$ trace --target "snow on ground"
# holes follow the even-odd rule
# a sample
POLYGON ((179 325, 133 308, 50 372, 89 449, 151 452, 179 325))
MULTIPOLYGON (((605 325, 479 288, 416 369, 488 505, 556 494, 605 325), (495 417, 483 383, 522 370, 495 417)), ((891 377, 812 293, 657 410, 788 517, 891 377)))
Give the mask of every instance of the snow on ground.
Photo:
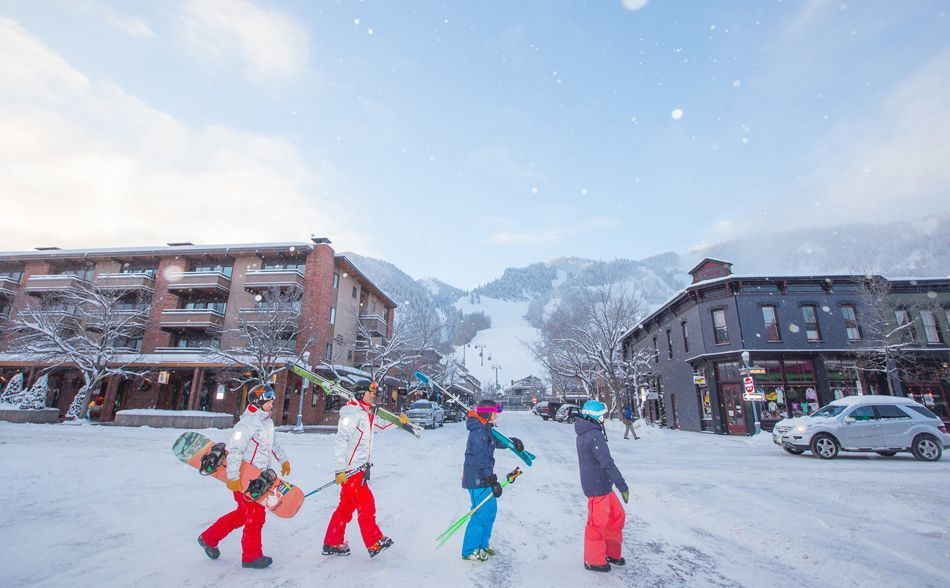
POLYGON ((475 377, 479 379, 484 387, 495 382, 495 371, 491 368, 492 364, 502 366, 498 376, 499 383, 503 386, 529 375, 542 376, 543 370, 522 341, 534 342, 538 338, 537 332, 524 318, 529 302, 525 301, 507 301, 481 296, 480 303, 472 304, 467 296, 459 299, 454 306, 466 313, 483 312, 491 317, 492 325, 490 329, 479 331, 466 351, 466 366, 475 377), (485 345, 484 365, 481 365, 475 345, 485 345), (488 360, 489 353, 493 359, 488 360))
MULTIPOLYGON (((461 535, 436 550, 434 538, 469 507, 460 480, 466 433, 463 424, 450 423, 417 439, 400 431, 387 431, 375 440, 373 482, 381 528, 396 541, 390 550, 371 560, 362 548, 355 520, 346 535, 355 551, 349 558, 324 557, 318 552, 338 493, 333 489, 312 496, 293 520, 270 516, 264 530, 264 551, 275 558, 274 567, 263 571, 241 569, 239 532, 223 540, 221 560, 208 560, 194 541, 199 533, 234 504, 222 483, 202 477, 172 457, 171 446, 179 430, 93 426, 23 425, 0 423, 3 462, 0 479, 9 499, 0 523, 0 586, 249 586, 258 583, 285 586, 380 586, 384 585, 513 587, 558 586, 944 586, 950 549, 950 457, 938 463, 920 463, 906 455, 889 458, 848 455, 833 461, 784 454, 764 437, 736 438, 644 428, 638 441, 624 440, 620 423, 608 424, 611 450, 632 489, 623 548, 629 565, 600 576, 582 569, 582 540, 587 508, 579 484, 573 427, 522 413, 502 413, 500 429, 523 440, 540 458, 528 469, 509 451, 496 452, 498 474, 520 464, 527 473, 503 492, 492 542, 500 554, 486 563, 460 561, 461 535)), ((293 464, 291 480, 307 491, 331 479, 331 435, 277 433, 293 464)), ((223 441, 227 431, 209 430, 206 435, 223 441)))

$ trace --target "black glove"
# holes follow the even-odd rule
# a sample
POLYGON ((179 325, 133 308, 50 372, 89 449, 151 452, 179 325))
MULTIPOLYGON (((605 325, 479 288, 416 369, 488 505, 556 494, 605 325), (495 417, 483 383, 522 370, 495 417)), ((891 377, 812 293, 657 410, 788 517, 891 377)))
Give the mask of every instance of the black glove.
POLYGON ((524 451, 524 445, 523 443, 520 439, 513 437, 510 438, 514 446, 514 449, 519 452, 524 451))
POLYGON ((492 492, 496 499, 501 497, 503 490, 501 486, 501 485, 496 482, 496 483, 491 484, 491 486, 492 492))

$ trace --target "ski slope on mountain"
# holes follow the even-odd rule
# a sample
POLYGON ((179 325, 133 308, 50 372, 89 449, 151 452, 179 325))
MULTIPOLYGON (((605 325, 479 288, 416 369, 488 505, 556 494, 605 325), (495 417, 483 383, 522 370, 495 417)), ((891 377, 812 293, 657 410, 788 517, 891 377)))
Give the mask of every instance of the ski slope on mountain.
MULTIPOLYGON (((523 342, 535 342, 538 337, 537 330, 524 319, 529 305, 529 301, 508 301, 482 296, 476 303, 472 303, 470 297, 465 296, 456 301, 456 307, 466 313, 483 312, 491 317, 491 328, 479 331, 464 352, 467 367, 473 375, 482 382, 483 389, 495 382, 495 371, 492 366, 502 366, 498 373, 498 382, 503 387, 516 380, 532 375, 544 378, 546 373, 523 342), (484 356, 479 358, 480 345, 484 345, 484 356)), ((457 350, 460 359, 463 353, 460 346, 457 350)))

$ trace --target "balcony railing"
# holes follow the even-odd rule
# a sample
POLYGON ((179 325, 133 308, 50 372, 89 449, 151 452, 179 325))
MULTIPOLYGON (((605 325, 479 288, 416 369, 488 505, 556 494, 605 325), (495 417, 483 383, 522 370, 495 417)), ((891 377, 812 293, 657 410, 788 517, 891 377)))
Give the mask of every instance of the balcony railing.
POLYGON ((223 327, 224 321, 224 314, 211 309, 167 309, 162 311, 160 321, 160 327, 163 329, 204 329, 219 328, 223 327))
POLYGON ((240 316, 245 322, 254 324, 263 323, 270 323, 281 324, 288 327, 294 327, 298 325, 300 316, 299 310, 296 311, 289 309, 278 311, 272 309, 251 307, 239 309, 240 316))
POLYGON ((0 295, 4 295, 11 296, 15 295, 19 287, 19 280, 6 276, 2 276, 0 279, 0 295))
POLYGON ((140 273, 110 273, 100 274, 96 280, 98 287, 102 289, 121 290, 146 290, 150 291, 154 289, 154 277, 149 273, 144 272, 140 273))
POLYGON ((265 290, 271 288, 302 288, 304 284, 304 275, 301 271, 294 269, 266 269, 264 270, 251 270, 246 273, 245 280, 245 289, 253 291, 265 290))
POLYGON ((173 292, 178 291, 197 291, 220 292, 227 293, 230 289, 230 278, 221 272, 213 271, 208 272, 180 272, 172 273, 169 277, 168 290, 173 292))
POLYGON ((66 290, 83 286, 88 282, 77 276, 66 274, 59 274, 55 275, 33 275, 28 278, 25 284, 25 291, 29 294, 35 295, 66 290))
POLYGON ((387 333, 387 321, 382 316, 374 314, 366 314, 358 316, 360 326, 376 337, 385 337, 387 333))

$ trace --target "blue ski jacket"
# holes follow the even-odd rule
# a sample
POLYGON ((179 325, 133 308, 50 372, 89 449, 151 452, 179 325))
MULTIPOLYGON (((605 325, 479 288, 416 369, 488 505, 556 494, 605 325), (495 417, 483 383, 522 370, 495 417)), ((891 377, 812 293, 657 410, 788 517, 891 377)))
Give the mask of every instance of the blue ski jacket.
POLYGON ((482 488, 489 487, 484 479, 493 474, 494 464, 494 450, 498 445, 491 432, 491 424, 483 423, 475 417, 469 417, 465 425, 469 431, 465 453, 462 481, 462 487, 466 489, 482 488))
POLYGON ((614 484, 621 492, 628 491, 628 487, 622 475, 616 465, 610 453, 605 435, 599 425, 579 417, 575 422, 576 442, 579 463, 581 483, 584 494, 589 497, 602 496, 610 493, 614 484))

